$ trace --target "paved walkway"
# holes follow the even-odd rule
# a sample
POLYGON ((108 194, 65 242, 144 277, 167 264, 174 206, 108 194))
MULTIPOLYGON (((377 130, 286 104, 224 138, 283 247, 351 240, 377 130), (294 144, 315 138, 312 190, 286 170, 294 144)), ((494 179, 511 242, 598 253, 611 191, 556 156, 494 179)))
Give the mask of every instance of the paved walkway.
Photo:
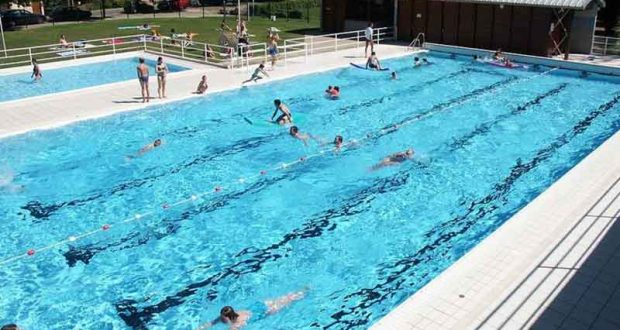
MULTIPOLYGON (((133 80, 109 85, 95 87, 77 91, 43 96, 15 101, 0 103, 0 137, 22 133, 34 129, 41 129, 64 125, 78 121, 106 116, 116 113, 141 109, 148 106, 140 102, 138 81, 133 80)), ((248 78, 254 67, 232 70, 222 69, 200 64, 189 64, 195 69, 173 74, 167 78, 168 98, 164 100, 152 99, 151 104, 162 104, 173 101, 202 96, 193 94, 202 75, 207 73, 209 80, 209 89, 207 94, 240 87, 240 82, 248 78)), ((353 48, 331 53, 327 56, 319 54, 308 57, 308 62, 302 57, 287 60, 286 67, 281 61, 274 71, 269 71, 271 78, 262 80, 259 84, 267 83, 276 80, 289 78, 308 73, 348 66, 350 62, 364 63, 363 48, 353 48)), ((380 44, 376 49, 381 58, 386 58, 405 55, 405 47, 392 45, 380 44)), ((157 87, 155 79, 151 79, 151 95, 157 96, 157 87)))

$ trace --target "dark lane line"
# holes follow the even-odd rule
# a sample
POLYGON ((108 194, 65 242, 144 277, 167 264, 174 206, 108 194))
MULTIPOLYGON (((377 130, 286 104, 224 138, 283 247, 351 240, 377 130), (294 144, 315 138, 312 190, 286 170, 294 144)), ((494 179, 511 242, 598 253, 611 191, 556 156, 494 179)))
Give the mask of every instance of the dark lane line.
MULTIPOLYGON (((92 258, 98 253, 114 247, 118 247, 127 243, 131 240, 138 240, 138 242, 126 244, 127 248, 140 246, 145 244, 152 238, 160 239, 174 233, 173 228, 164 223, 168 229, 169 233, 163 233, 153 236, 141 237, 134 233, 130 234, 130 237, 122 238, 118 241, 104 245, 98 245, 92 244, 87 246, 77 247, 70 247, 70 250, 64 254, 68 264, 71 267, 76 265, 78 261, 82 261, 83 263, 88 264, 92 258)), ((473 95, 479 95, 481 89, 486 91, 490 90, 484 87, 469 93, 473 95)), ((462 97, 453 99, 455 102, 462 102, 462 97)), ((226 199, 219 199, 215 204, 216 206, 226 199)), ((493 88, 497 88, 502 85, 494 85, 489 86, 496 86, 493 88)), ((453 103, 447 102, 445 105, 449 106, 453 103)), ((261 190, 256 190, 251 193, 258 192, 261 190)), ((376 140, 382 136, 376 136, 376 140)), ((222 206, 229 204, 225 202, 222 206)), ((212 210, 215 211, 217 207, 212 210)))
MULTIPOLYGON (((196 158, 168 171, 138 179, 131 180, 115 185, 110 191, 102 192, 86 197, 64 202, 59 202, 47 204, 37 200, 30 201, 20 208, 28 212, 35 223, 48 220, 50 216, 62 208, 80 206, 94 201, 103 198, 124 193, 128 190, 138 188, 168 175, 177 173, 184 169, 189 168, 195 165, 200 165, 212 160, 222 157, 240 153, 247 150, 255 149, 274 140, 282 135, 281 133, 267 136, 250 138, 243 140, 237 142, 231 146, 221 147, 213 151, 213 153, 196 158)), ((463 69, 438 78, 430 82, 438 82, 444 79, 450 79, 460 75, 472 71, 469 69, 463 69)))
POLYGON ((489 132, 491 127, 509 118, 522 113, 534 106, 539 104, 546 98, 557 95, 567 87, 569 83, 563 83, 558 86, 542 94, 540 94, 535 98, 520 106, 508 113, 498 116, 494 120, 480 124, 474 130, 463 136, 455 140, 449 147, 451 151, 462 148, 471 143, 471 140, 478 136, 483 135, 489 132))
MULTIPOLYGON (((221 281, 228 278, 238 279, 242 275, 259 271, 268 261, 275 261, 286 256, 286 253, 275 251, 292 240, 320 237, 324 231, 334 230, 337 226, 331 220, 349 216, 365 212, 370 207, 370 203, 376 196, 402 188, 409 178, 408 170, 402 170, 396 176, 375 180, 374 184, 355 195, 338 208, 332 208, 312 218, 301 227, 284 236, 282 240, 263 249, 247 248, 238 253, 236 257, 250 256, 251 260, 242 260, 209 277, 202 281, 191 284, 175 294, 167 296, 164 300, 156 304, 140 308, 137 301, 130 299, 126 299, 116 303, 117 312, 127 325, 136 329, 146 329, 147 324, 152 320, 154 316, 176 306, 183 304, 186 298, 198 293, 198 289, 208 286, 216 285, 221 281), (359 205, 365 206, 363 210, 353 210, 359 205)), ((488 86, 477 89, 466 95, 452 99, 455 105, 476 95, 492 91, 516 79, 510 78, 488 86)), ((206 298, 213 300, 217 297, 217 291, 211 290, 206 298)), ((378 134, 370 137, 373 141, 379 139, 385 135, 378 134)), ((450 101, 438 105, 443 108, 451 106, 450 101)), ((440 109, 436 106, 431 109, 440 109)))
MULTIPOLYGON (((367 309, 392 297, 406 284, 407 280, 415 278, 416 266, 429 261, 435 258, 448 257, 451 247, 448 243, 460 235, 464 234, 481 219, 507 204, 507 197, 516 182, 523 176, 554 155, 562 147, 566 145, 589 128, 595 119, 611 110, 620 100, 620 94, 592 111, 572 128, 555 139, 552 143, 537 151, 534 157, 524 164, 519 158, 512 168, 509 175, 495 185, 488 195, 480 199, 471 201, 464 214, 457 216, 428 232, 425 236, 433 242, 418 250, 415 254, 398 260, 377 270, 377 274, 388 274, 382 281, 371 288, 364 288, 344 296, 342 306, 353 303, 354 305, 343 309, 331 315, 332 322, 322 327, 324 329, 335 327, 339 329, 351 329, 368 324, 372 315, 367 309)), ((516 207, 505 214, 504 220, 518 211, 516 207)), ((619 127, 613 127, 613 132, 619 127)), ((424 275, 418 273, 418 278, 424 275)))

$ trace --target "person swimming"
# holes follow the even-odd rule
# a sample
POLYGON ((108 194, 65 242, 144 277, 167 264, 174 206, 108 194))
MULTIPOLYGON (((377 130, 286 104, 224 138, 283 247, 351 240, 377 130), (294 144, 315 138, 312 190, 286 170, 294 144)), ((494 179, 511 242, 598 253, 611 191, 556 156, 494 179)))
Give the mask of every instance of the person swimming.
POLYGON ((280 125, 291 124, 293 121, 292 113, 290 112, 289 108, 278 99, 276 99, 275 101, 274 99, 275 110, 271 118, 272 122, 278 112, 282 112, 282 113, 274 122, 280 125))
POLYGON ((422 63, 421 63, 419 58, 418 57, 414 57, 414 67, 417 67, 422 65, 422 63))
POLYGON ((308 145, 307 140, 308 142, 308 139, 312 138, 309 134, 303 133, 300 132, 298 127, 296 126, 291 126, 289 130, 289 134, 293 137, 303 142, 306 146, 308 145))
POLYGON ((329 97, 333 100, 338 99, 340 96, 340 88, 337 86, 335 86, 331 91, 329 95, 329 97))
POLYGON ((371 170, 377 170, 386 167, 400 164, 412 158, 415 152, 412 148, 410 148, 401 152, 395 153, 386 157, 380 162, 372 167, 371 166, 371 170))
POLYGON ((161 139, 157 139, 153 142, 148 144, 143 147, 133 156, 129 156, 126 158, 130 159, 134 158, 139 157, 145 154, 162 145, 163 141, 161 139))
POLYGON ((381 64, 375 52, 372 52, 370 57, 368 59, 366 65, 366 69, 378 70, 382 70, 381 64))
POLYGON ((339 151, 342 147, 344 142, 343 138, 341 135, 337 135, 334 139, 333 143, 335 148, 335 151, 339 151))
POLYGON ((261 74, 266 76, 269 77, 270 77, 268 73, 265 71, 265 67, 264 64, 261 63, 255 70, 251 77, 247 80, 242 82, 242 84, 245 84, 249 82, 256 82, 261 79, 263 79, 263 77, 261 75, 261 74))
POLYGON ((397 80, 398 78, 397 79, 397 74, 396 72, 392 72, 391 75, 391 80, 397 80))
POLYGON ((0 174, 0 191, 4 190, 13 193, 20 192, 24 189, 24 185, 19 185, 14 183, 14 179, 15 177, 13 172, 9 170, 7 170, 4 174, 0 174))
POLYGON ((503 53, 501 48, 500 48, 492 55, 493 60, 500 61, 504 60, 505 56, 503 53))
POLYGON ((331 86, 330 84, 327 89, 325 91, 326 96, 329 97, 331 95, 333 88, 332 84, 331 86))
POLYGON ((228 325, 230 330, 238 330, 246 326, 251 321, 259 320, 267 316, 275 314, 294 302, 303 299, 307 290, 306 289, 295 292, 293 292, 278 298, 254 303, 251 307, 246 310, 235 311, 235 309, 231 306, 225 306, 220 310, 220 314, 217 318, 198 327, 196 330, 206 330, 220 323, 228 325))

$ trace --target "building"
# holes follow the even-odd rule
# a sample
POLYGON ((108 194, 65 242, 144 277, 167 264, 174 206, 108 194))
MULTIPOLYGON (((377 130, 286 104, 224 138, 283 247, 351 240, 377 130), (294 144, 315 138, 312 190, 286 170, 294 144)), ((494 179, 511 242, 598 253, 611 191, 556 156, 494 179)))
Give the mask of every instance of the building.
POLYGON ((506 51, 536 55, 548 56, 571 52, 576 53, 590 53, 598 9, 605 5, 604 0, 323 0, 322 15, 322 29, 331 32, 351 30, 365 27, 368 21, 373 21, 378 26, 395 26, 399 40, 410 41, 423 32, 426 42, 430 42, 486 49, 496 49, 501 48, 506 51))

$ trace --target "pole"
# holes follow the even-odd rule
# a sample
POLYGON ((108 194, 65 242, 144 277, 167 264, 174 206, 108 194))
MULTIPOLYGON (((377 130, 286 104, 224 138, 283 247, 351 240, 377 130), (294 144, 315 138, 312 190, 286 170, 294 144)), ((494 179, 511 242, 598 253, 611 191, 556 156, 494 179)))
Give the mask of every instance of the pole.
POLYGON ((241 0, 238 0, 238 24, 241 24, 241 0))
POLYGON ((249 2, 250 0, 245 1, 247 2, 246 8, 247 10, 247 20, 249 23, 250 19, 250 2, 249 2))
POLYGON ((5 40, 4 32, 2 24, 2 18, 0 14, 0 33, 2 38, 2 42, 4 54, 5 59, 8 56, 7 53, 6 45, 5 40))
POLYGON ((394 40, 397 40, 398 38, 398 0, 394 0, 394 4, 393 23, 393 32, 394 40))

